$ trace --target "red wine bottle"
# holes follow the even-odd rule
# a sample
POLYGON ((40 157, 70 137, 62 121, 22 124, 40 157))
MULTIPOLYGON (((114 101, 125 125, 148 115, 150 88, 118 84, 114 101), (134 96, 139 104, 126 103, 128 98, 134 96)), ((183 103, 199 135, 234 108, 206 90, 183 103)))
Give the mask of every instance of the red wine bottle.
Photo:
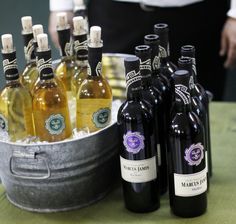
POLYGON ((149 104, 153 114, 155 124, 154 128, 157 154, 158 162, 159 179, 160 189, 160 193, 162 194, 166 193, 167 189, 167 156, 165 136, 166 130, 166 124, 165 122, 166 118, 164 110, 163 100, 159 91, 157 88, 153 87, 152 83, 151 56, 151 50, 150 46, 146 45, 135 46, 135 52, 136 56, 140 58, 140 69, 142 85, 142 89, 141 93, 142 95, 142 99, 149 104))
POLYGON ((160 201, 157 176, 155 135, 154 134, 154 121, 152 113, 145 102, 141 100, 141 77, 139 67, 140 65, 139 58, 133 56, 125 59, 125 64, 127 88, 127 99, 121 106, 118 112, 118 125, 120 141, 121 142, 120 157, 121 172, 124 198, 126 208, 134 212, 148 212, 156 210, 160 207, 160 201))
POLYGON ((205 149, 206 154, 205 154, 207 165, 208 185, 208 190, 209 188, 209 175, 208 171, 209 169, 208 164, 209 160, 208 162, 209 157, 207 156, 208 154, 208 115, 205 107, 200 99, 194 94, 195 90, 194 91, 195 87, 194 78, 192 67, 192 59, 189 57, 180 57, 178 61, 178 67, 181 69, 186 70, 189 72, 190 76, 190 82, 189 89, 190 87, 191 104, 193 112, 198 116, 202 123, 204 127, 204 145, 206 146, 205 149))
MULTIPOLYGON (((169 115, 172 108, 174 101, 174 85, 172 77, 173 73, 177 70, 177 66, 173 63, 170 60, 169 40, 169 28, 167 24, 164 23, 154 24, 154 33, 158 35, 159 37, 160 43, 159 41, 160 68, 161 72, 164 76, 168 78, 169 82, 170 90, 168 98, 166 101, 167 101, 168 108, 169 110, 169 115)), ((170 123, 170 118, 169 116, 168 122, 170 123)))
POLYGON ((207 92, 199 82, 198 83, 197 76, 196 62, 195 55, 195 47, 192 45, 186 45, 181 47, 181 56, 184 57, 188 57, 192 58, 192 68, 195 86, 194 84, 194 89, 191 94, 197 97, 198 97, 203 104, 206 110, 207 114, 207 124, 206 128, 207 140, 206 138, 207 144, 207 156, 209 172, 209 175, 211 178, 212 174, 212 164, 211 147, 210 128, 210 122, 209 103, 209 98, 207 92))
POLYGON ((199 118, 192 110, 190 95, 190 90, 189 86, 190 78, 189 72, 185 70, 179 70, 174 73, 173 78, 175 86, 175 109, 176 113, 172 119, 169 136, 170 140, 169 169, 169 193, 171 210, 175 215, 183 217, 193 217, 201 215, 206 211, 207 205, 207 170, 205 158, 204 135, 204 128, 199 118))

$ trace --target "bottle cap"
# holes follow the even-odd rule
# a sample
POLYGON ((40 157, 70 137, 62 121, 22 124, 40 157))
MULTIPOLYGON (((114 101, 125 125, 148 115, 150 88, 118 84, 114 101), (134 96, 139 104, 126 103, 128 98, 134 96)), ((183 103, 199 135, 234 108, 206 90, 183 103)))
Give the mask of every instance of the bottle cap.
POLYGON ((181 47, 181 56, 194 58, 195 56, 195 47, 192 45, 185 45, 181 47))
POLYGON ((190 75, 188 71, 186 70, 181 70, 183 69, 175 71, 172 77, 173 77, 175 85, 179 85, 180 84, 185 86, 189 88, 190 75))
POLYGON ((156 34, 165 33, 169 32, 169 29, 168 24, 164 23, 157 23, 159 24, 155 24, 154 27, 154 33, 156 34))
POLYGON ((32 33, 32 17, 30 16, 25 16, 21 18, 21 21, 24 34, 25 33, 32 33))
POLYGON ((42 34, 37 35, 38 50, 41 51, 47 51, 49 50, 48 41, 48 35, 44 33, 42 34))
POLYGON ((74 35, 82 35, 87 33, 86 24, 86 23, 85 19, 81 16, 76 16, 78 17, 74 17, 73 19, 74 35))
POLYGON ((181 67, 188 65, 192 67, 192 59, 189 57, 180 57, 178 60, 178 66, 181 67))
POLYGON ((150 45, 159 44, 159 36, 155 34, 148 34, 150 35, 145 35, 144 38, 144 44, 150 45))
POLYGON ((65 12, 59 12, 61 13, 57 13, 56 18, 57 16, 57 29, 59 30, 63 30, 67 28, 68 28, 68 22, 67 13, 65 12))
POLYGON ((124 60, 125 70, 126 68, 126 74, 133 70, 137 71, 139 70, 140 62, 138 57, 134 56, 128 56, 130 57, 126 57, 124 60))
POLYGON ((3 48, 3 52, 8 53, 12 52, 14 50, 13 45, 13 38, 11 34, 5 34, 1 36, 2 46, 3 48))
POLYGON ((140 45, 135 47, 135 52, 136 56, 140 58, 145 57, 151 57, 151 50, 150 46, 146 45, 140 45))
POLYGON ((37 40, 37 35, 44 33, 43 26, 40 24, 36 24, 38 25, 35 25, 32 27, 33 31, 33 35, 36 42, 37 40))
POLYGON ((99 26, 92 26, 90 29, 90 38, 89 47, 94 47, 94 48, 98 47, 102 47, 101 34, 101 27, 99 26))

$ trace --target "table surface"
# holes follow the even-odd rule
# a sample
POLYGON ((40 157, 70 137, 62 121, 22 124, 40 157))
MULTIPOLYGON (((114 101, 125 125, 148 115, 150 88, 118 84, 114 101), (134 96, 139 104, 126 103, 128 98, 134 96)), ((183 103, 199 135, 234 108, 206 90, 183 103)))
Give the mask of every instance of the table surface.
POLYGON ((220 103, 212 102, 210 108, 212 148, 213 168, 213 176, 211 179, 211 187, 208 196, 208 211, 203 215, 199 217, 185 219, 177 217, 171 214, 167 195, 161 198, 161 208, 155 212, 144 214, 137 214, 127 211, 124 207, 121 186, 116 187, 113 191, 102 200, 88 207, 73 211, 47 214, 32 213, 19 209, 10 204, 6 198, 3 186, 0 185, 0 223, 3 224, 48 224, 61 223, 65 224, 104 223, 114 224, 112 223, 149 224, 155 223, 164 224, 183 224, 187 223, 196 224, 231 224, 236 223, 236 151, 235 147, 236 143, 236 103, 220 103))

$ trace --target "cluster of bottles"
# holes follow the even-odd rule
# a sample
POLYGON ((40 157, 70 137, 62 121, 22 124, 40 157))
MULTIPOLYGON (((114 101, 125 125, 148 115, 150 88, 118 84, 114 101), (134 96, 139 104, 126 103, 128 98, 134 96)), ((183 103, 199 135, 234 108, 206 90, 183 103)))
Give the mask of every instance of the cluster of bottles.
POLYGON ((166 193, 169 187, 170 206, 174 214, 184 217, 193 217, 203 214, 207 207, 207 195, 208 181, 211 174, 210 140, 208 98, 207 93, 197 81, 194 46, 186 45, 181 48, 181 55, 176 66, 171 62, 169 56, 168 25, 163 23, 154 25, 154 34, 144 36, 144 45, 135 46, 135 56, 128 57, 124 60, 127 88, 127 99, 121 106, 118 113, 118 122, 121 145, 120 158, 121 172, 125 204, 128 209, 135 212, 148 212, 160 208, 160 195, 166 193))
POLYGON ((23 140, 30 136, 35 136, 41 141, 53 142, 63 140, 71 137, 73 126, 71 119, 70 113, 75 113, 76 120, 75 125, 78 131, 85 129, 91 133, 105 127, 110 123, 111 117, 112 92, 108 82, 101 74, 102 66, 102 51, 103 43, 101 39, 101 28, 97 26, 90 27, 89 41, 87 31, 87 21, 81 16, 73 18, 73 33, 71 38, 71 28, 67 21, 67 13, 58 13, 57 18, 57 29, 61 55, 61 59, 54 69, 53 65, 50 48, 48 44, 48 36, 43 31, 42 25, 32 25, 32 19, 30 16, 22 17, 22 34, 24 41, 24 51, 27 64, 21 76, 18 71, 16 59, 16 52, 13 46, 13 40, 11 34, 2 35, 2 51, 4 74, 5 72, 6 85, 0 94, 0 128, 7 133, 11 141, 23 140), (68 104, 70 100, 76 104, 76 111, 70 111, 68 104))

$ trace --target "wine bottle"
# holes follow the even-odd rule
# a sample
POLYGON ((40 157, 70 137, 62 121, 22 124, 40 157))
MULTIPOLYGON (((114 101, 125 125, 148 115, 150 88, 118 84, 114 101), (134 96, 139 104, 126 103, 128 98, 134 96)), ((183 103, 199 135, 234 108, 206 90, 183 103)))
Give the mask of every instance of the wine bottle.
POLYGON ((205 158, 204 133, 204 128, 199 118, 192 110, 190 98, 190 88, 189 90, 190 77, 189 72, 185 70, 179 70, 174 73, 173 78, 175 86, 175 109, 176 113, 173 117, 170 128, 170 146, 169 159, 170 157, 169 166, 169 189, 170 205, 173 213, 178 216, 185 217, 193 217, 201 215, 206 211, 207 205, 207 170, 205 158))
POLYGON ((29 136, 34 136, 34 130, 32 112, 32 99, 30 94, 28 91, 20 82, 16 56, 16 52, 13 46, 13 39, 11 34, 5 34, 1 36, 2 44, 3 69, 5 74, 6 84, 0 95, 0 129, 8 134, 10 140, 14 142, 20 140, 22 140, 29 136))
POLYGON ((209 172, 209 175, 211 178, 212 174, 212 164, 211 147, 210 128, 210 119, 209 104, 209 100, 208 95, 206 91, 200 83, 198 82, 197 77, 196 61, 195 54, 195 47, 192 45, 186 45, 181 47, 181 56, 184 57, 188 57, 192 58, 192 68, 194 80, 195 85, 194 86, 193 95, 198 97, 203 104, 206 110, 207 114, 207 123, 206 127, 207 137, 206 142, 207 140, 207 156, 209 172))
POLYGON ((170 83, 167 77, 162 74, 161 72, 160 65, 159 46, 159 36, 155 34, 148 34, 150 35, 145 35, 144 40, 144 44, 150 46, 151 48, 151 56, 152 72, 153 84, 161 93, 162 98, 163 98, 165 101, 168 95, 171 90, 170 87, 170 83))
POLYGON ((67 14, 62 12, 63 13, 57 13, 57 30, 60 48, 61 60, 60 62, 55 69, 55 74, 63 83, 65 87, 70 100, 71 90, 71 80, 75 73, 78 68, 73 56, 73 49, 70 31, 70 26, 68 23, 67 18, 67 14))
POLYGON ((158 35, 160 40, 159 46, 160 54, 160 66, 162 70, 163 75, 167 76, 168 79, 171 80, 171 75, 177 70, 177 66, 172 62, 170 60, 169 38, 169 28, 167 24, 163 23, 159 23, 154 25, 154 33, 158 35))
POLYGON ((31 92, 35 83, 37 80, 39 76, 37 69, 36 62, 35 49, 33 32, 32 27, 32 17, 30 16, 25 16, 21 18, 22 25, 23 31, 22 29, 22 34, 24 42, 24 49, 26 64, 21 77, 21 83, 31 92))
POLYGON ((154 124, 154 132, 156 149, 157 153, 158 165, 159 175, 160 193, 162 194, 166 193, 167 189, 167 159, 166 138, 165 134, 167 133, 165 124, 166 117, 164 112, 163 101, 160 93, 157 88, 153 87, 151 73, 152 73, 151 66, 151 50, 150 46, 146 45, 135 46, 135 52, 136 56, 140 58, 140 69, 142 85, 141 98, 149 104, 153 114, 154 124))
MULTIPOLYGON (((170 60, 169 40, 169 28, 167 24, 164 23, 154 24, 154 33, 158 35, 160 40, 159 46, 160 54, 160 68, 161 72, 164 76, 168 78, 169 82, 168 86, 169 86, 170 89, 168 97, 166 100, 166 102, 168 106, 167 107, 169 110, 168 116, 170 114, 174 101, 174 85, 173 81, 172 76, 175 70, 177 70, 177 68, 170 60)), ((167 116, 168 121, 168 125, 170 122, 170 115, 169 117, 167 116)))
POLYGON ((46 141, 51 142, 60 141, 70 137, 72 133, 67 98, 65 89, 59 87, 57 82, 54 77, 52 66, 51 51, 48 45, 48 39, 47 34, 38 34, 37 39, 38 47, 36 52, 37 66, 40 76, 40 80, 38 84, 38 87, 34 94, 33 99, 33 112, 35 124, 36 134, 41 141, 46 141))
POLYGON ((125 59, 125 64, 127 88, 127 99, 121 106, 118 112, 117 122, 118 126, 121 149, 120 150, 120 161, 122 181, 124 200, 126 208, 134 212, 148 212, 156 210, 160 207, 160 200, 157 176, 156 149, 153 123, 154 123, 153 115, 145 102, 141 100, 141 77, 139 69, 139 59, 133 55, 125 59))
POLYGON ((85 25, 85 20, 80 16, 78 17, 74 17, 73 19, 74 33, 73 31, 74 47, 74 52, 76 61, 78 66, 77 70, 72 78, 71 88, 72 90, 73 96, 76 97, 79 88, 84 80, 87 76, 88 55, 87 36, 87 31, 85 25))
POLYGON ((76 126, 78 130, 88 129, 91 132, 97 131, 105 127, 110 124, 111 118, 112 92, 111 88, 107 80, 101 75, 102 65, 102 50, 103 44, 101 38, 101 28, 97 26, 93 26, 90 30, 90 38, 88 44, 88 72, 87 77, 83 82, 80 87, 77 94, 76 105, 77 114, 76 119, 76 126))
MULTIPOLYGON (((205 155, 207 165, 207 171, 208 181, 209 179, 209 172, 208 174, 209 167, 208 162, 209 157, 207 156, 208 154, 208 115, 205 107, 203 103, 199 98, 199 97, 194 94, 195 90, 194 91, 195 87, 194 78, 192 67, 192 59, 189 57, 184 57, 182 56, 178 61, 178 67, 181 69, 186 70, 189 72, 190 76, 190 86, 189 84, 190 91, 192 110, 199 118, 201 121, 204 127, 204 141, 205 139, 204 145, 206 146, 205 149, 206 154, 205 155)), ((208 182, 208 190, 209 188, 209 180, 208 182)))

